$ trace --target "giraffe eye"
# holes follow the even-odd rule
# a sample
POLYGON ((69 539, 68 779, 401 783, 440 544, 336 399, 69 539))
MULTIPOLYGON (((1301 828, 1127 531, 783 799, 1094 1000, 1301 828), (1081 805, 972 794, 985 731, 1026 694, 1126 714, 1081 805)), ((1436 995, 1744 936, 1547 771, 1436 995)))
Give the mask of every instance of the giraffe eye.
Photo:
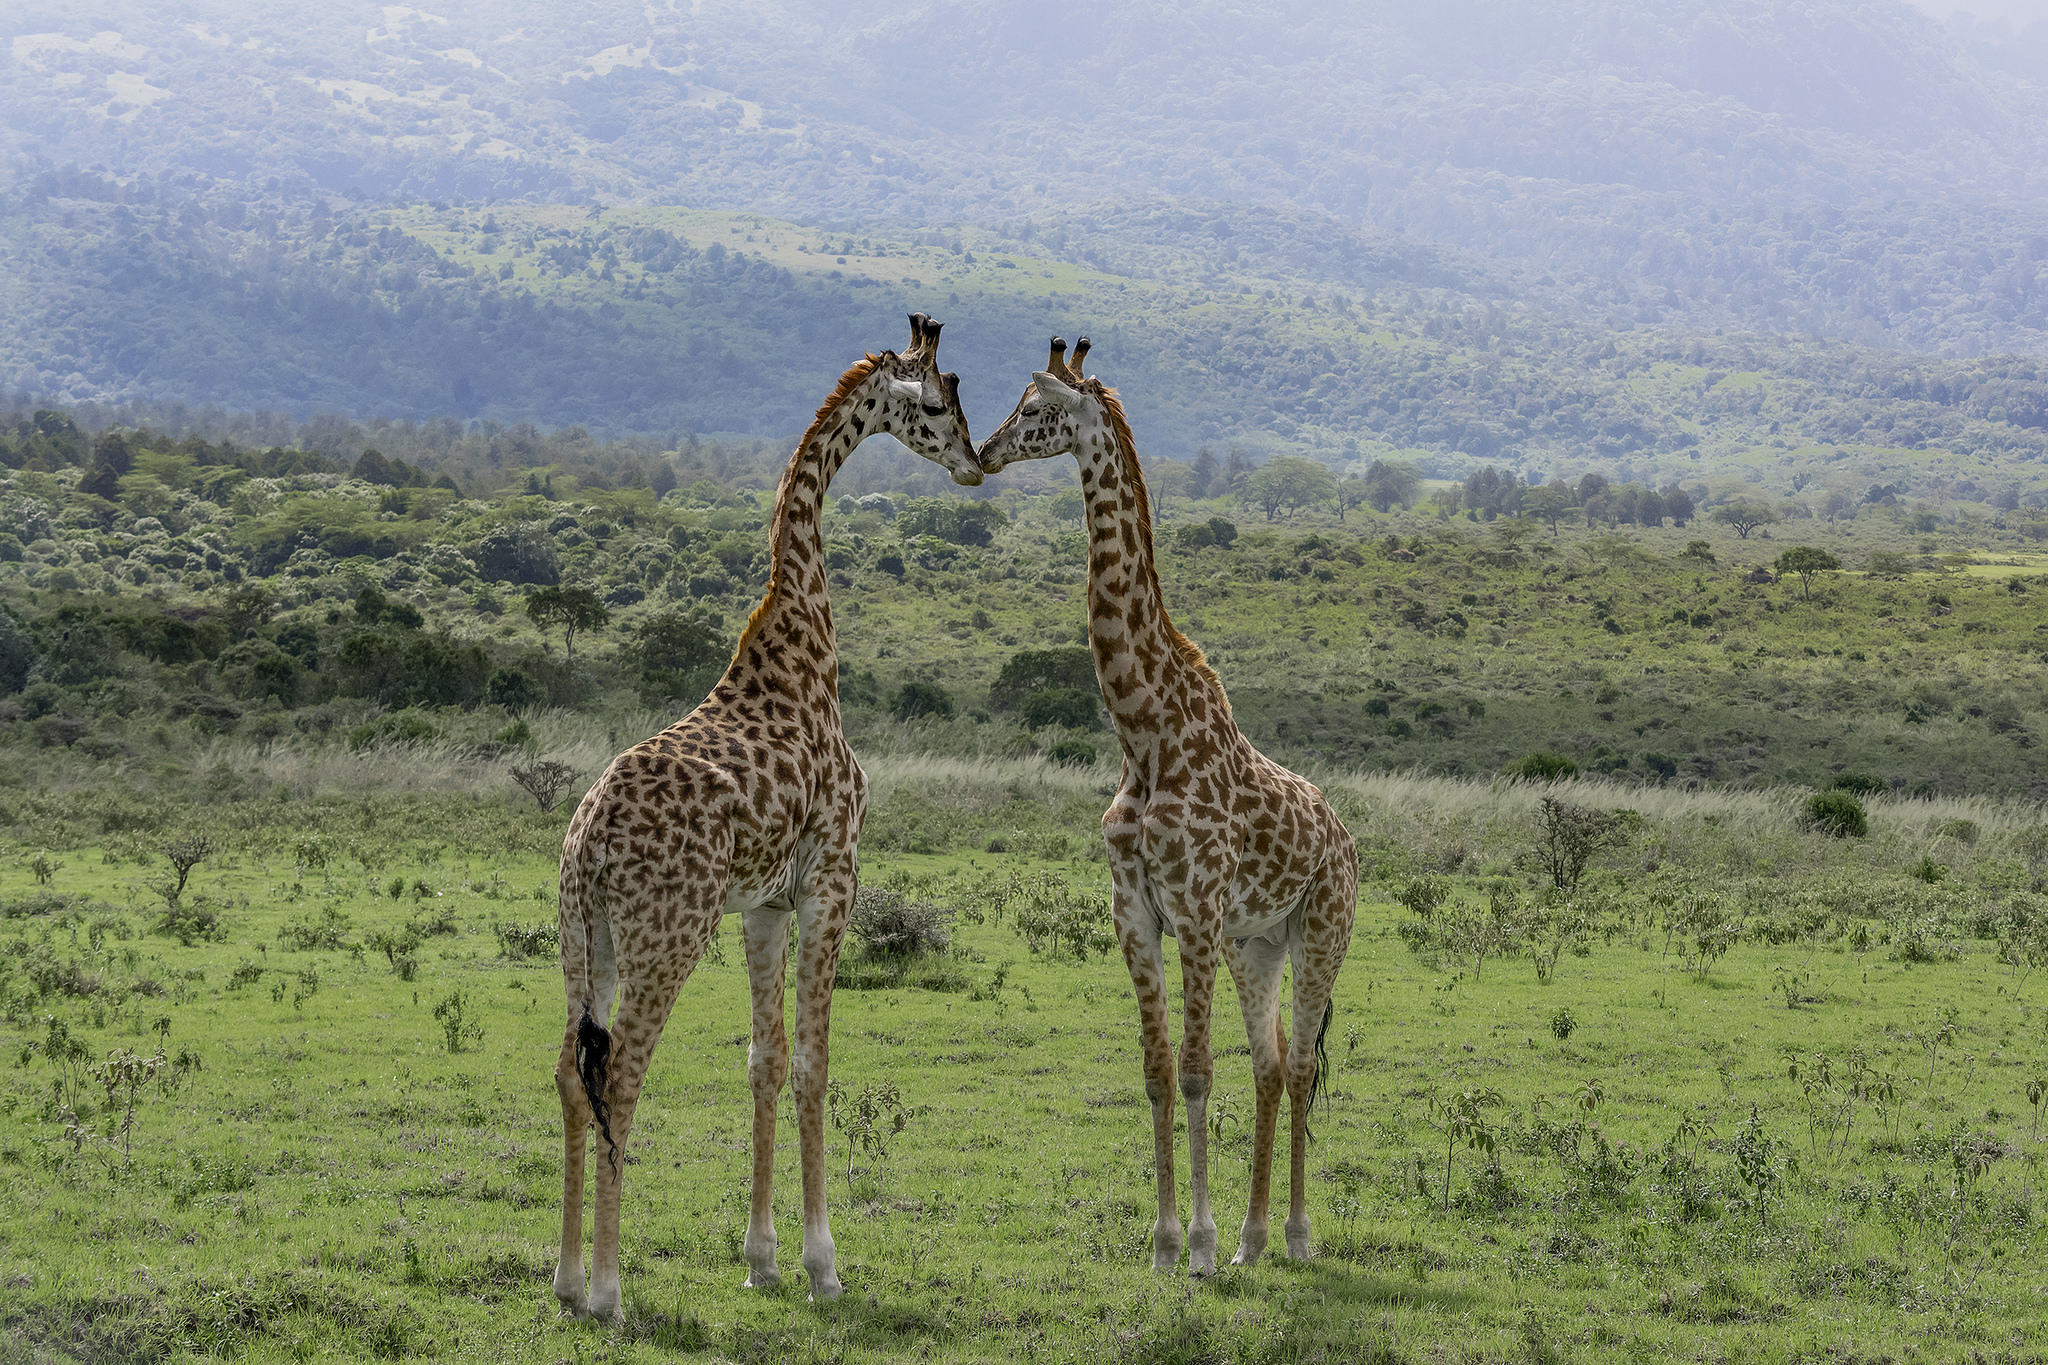
POLYGON ((937 417, 943 415, 947 409, 943 405, 921 404, 922 409, 927 417, 937 417))

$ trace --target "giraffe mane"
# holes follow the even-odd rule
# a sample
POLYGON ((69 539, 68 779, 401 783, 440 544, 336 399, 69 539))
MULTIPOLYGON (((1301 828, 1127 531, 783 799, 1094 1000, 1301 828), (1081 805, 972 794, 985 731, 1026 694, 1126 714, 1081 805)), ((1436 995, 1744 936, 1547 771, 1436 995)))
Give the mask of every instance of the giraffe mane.
POLYGON ((1145 556, 1144 571, 1154 600, 1159 604, 1160 620, 1177 659, 1214 687, 1227 719, 1232 716, 1227 691, 1199 645, 1177 630, 1168 614, 1157 574, 1150 500, 1131 428, 1115 390, 1102 382, 1099 377, 1090 377, 1080 385, 1081 389, 1097 399, 1117 447, 1121 475, 1133 490, 1139 519, 1139 533, 1145 556))
MULTIPOLYGON (((769 609, 779 599, 784 569, 782 539, 787 523, 787 512, 800 455, 812 442, 837 408, 884 364, 881 356, 869 352, 844 372, 834 390, 821 405, 803 434, 779 482, 774 512, 770 524, 771 566, 769 579, 764 595, 753 611, 736 645, 733 662, 738 662, 758 633, 769 609)), ((836 696, 836 676, 825 680, 836 696)), ((819 489, 821 505, 825 489, 819 489)))

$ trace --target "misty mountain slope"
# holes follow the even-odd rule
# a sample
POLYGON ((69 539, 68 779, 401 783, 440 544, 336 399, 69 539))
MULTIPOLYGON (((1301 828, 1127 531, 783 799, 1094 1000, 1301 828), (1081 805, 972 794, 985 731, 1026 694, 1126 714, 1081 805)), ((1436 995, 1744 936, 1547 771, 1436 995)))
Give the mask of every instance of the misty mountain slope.
POLYGON ((1320 213, 1511 261, 1606 322, 1787 328, 1958 354, 2048 347, 2048 304, 2036 258, 2048 257, 2043 49, 1945 29, 1895 0, 1823 0, 1800 6, 1694 0, 1452 0, 1448 3, 1131 3, 1081 5, 744 3, 542 5, 532 0, 408 7, 125 2, 80 17, 71 5, 15 4, 0 21, 0 143, 20 171, 69 163, 122 175, 198 174, 285 193, 569 201, 649 199, 831 223, 1016 224, 1144 195, 1320 213))

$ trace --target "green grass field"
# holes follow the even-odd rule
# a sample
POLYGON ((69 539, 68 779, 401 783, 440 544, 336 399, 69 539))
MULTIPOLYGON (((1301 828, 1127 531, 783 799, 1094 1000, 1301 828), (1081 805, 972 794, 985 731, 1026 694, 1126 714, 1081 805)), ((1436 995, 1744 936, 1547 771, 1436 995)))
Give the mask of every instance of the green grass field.
MULTIPOLYGON (((1205 1285, 1147 1270, 1152 1172, 1133 1006, 1120 959, 1031 951, 1012 916, 995 923, 971 888, 1011 869, 1057 872, 1085 899, 1107 887, 1086 820, 1108 771, 881 760, 875 820, 888 827, 937 791, 961 813, 942 853, 870 853, 866 877, 961 909, 951 950, 898 971, 851 954, 835 1004, 833 1075, 853 1093, 892 1082, 915 1112, 879 1159, 828 1129, 844 1301, 810 1305, 796 1260, 797 1176, 790 1108, 776 1192, 786 1289, 742 1291, 748 1131, 745 976, 733 935, 687 986, 658 1053, 629 1152, 623 1239, 628 1318, 619 1329, 560 1317, 550 1291, 562 1159, 552 1068, 563 1010, 552 948, 523 932, 553 923, 553 853, 567 813, 518 812, 496 793, 172 805, 82 794, 23 802, 11 811, 21 856, 0 865, 0 996, 6 1004, 0 1240, 7 1359, 314 1358, 960 1360, 2040 1359, 2048 1349, 2048 1277, 2039 1252, 2040 1080, 2048 1074, 2048 985, 2022 965, 2041 954, 2042 812, 2033 805, 1881 799, 1861 841, 1803 832, 1795 796, 1563 785, 1566 800, 1635 814, 1571 899, 1584 924, 1540 981, 1533 929, 1476 964, 1450 926, 1480 922, 1506 892, 1534 905, 1533 789, 1386 776, 1327 781, 1366 851, 1367 890, 1331 1027, 1332 1089, 1309 1160, 1316 1259, 1227 1271, 1205 1285), (162 842, 197 829, 217 840, 181 900, 188 943, 161 929, 162 842), (159 1051, 166 1068, 111 1104, 91 1072, 111 1055, 159 1051), (1446 868, 1448 900, 1427 924, 1399 901, 1446 868), (1053 811, 1040 828, 1004 835, 1005 810, 1053 811)), ((1250 1070, 1227 983, 1218 1006, 1216 1213, 1226 1248, 1245 1209, 1250 1070)))

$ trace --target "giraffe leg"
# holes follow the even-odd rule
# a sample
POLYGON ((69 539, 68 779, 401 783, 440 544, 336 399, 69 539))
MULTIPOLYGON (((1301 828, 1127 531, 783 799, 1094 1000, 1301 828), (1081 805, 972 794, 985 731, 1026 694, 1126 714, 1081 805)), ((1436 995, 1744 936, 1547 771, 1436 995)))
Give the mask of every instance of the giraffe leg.
POLYGON ((1255 1109, 1250 1197, 1233 1264, 1250 1265, 1257 1261, 1267 1246, 1272 1159, 1279 1106, 1285 1083, 1282 1055, 1287 1043, 1278 1021, 1283 971, 1286 961, 1285 946, 1266 939, 1246 939, 1231 950, 1230 959, 1245 1021, 1255 1083, 1255 1109))
POLYGON ((554 1279, 554 1294, 569 1311, 581 1314, 586 1306, 585 1275, 582 1254, 582 1217, 587 1139, 592 1113, 576 1069, 576 1021, 571 1021, 555 1074, 563 1112, 565 1143, 565 1174, 560 1257, 554 1279))
POLYGON ((763 908, 743 912, 743 932, 752 999, 751 1039, 748 1058, 748 1077, 754 1100, 751 1206, 743 1253, 751 1270, 744 1287, 765 1288, 779 1284, 771 1200, 774 1170, 777 1099, 788 1073, 788 1052, 784 1016, 784 984, 791 917, 789 911, 763 908))
POLYGON ((1174 1058, 1168 1023, 1162 940, 1148 910, 1136 906, 1134 915, 1125 915, 1126 892, 1116 889, 1119 938, 1133 982, 1140 1013, 1146 1093, 1152 1107, 1158 1210, 1151 1236, 1154 1270, 1172 1270, 1179 1261, 1182 1232, 1178 1214, 1174 1169, 1174 1058))
MULTIPOLYGON (((1331 1008, 1335 979, 1346 944, 1340 942, 1336 954, 1307 954, 1299 942, 1292 946, 1294 974, 1293 1043, 1287 1048, 1286 1085, 1290 1100, 1290 1210, 1285 1225, 1287 1252, 1291 1258, 1306 1259, 1311 1253, 1309 1221, 1306 1206, 1306 1160, 1309 1108, 1318 1081, 1319 1065, 1318 1048, 1327 1010, 1331 1008)), ((1355 891, 1346 889, 1344 896, 1355 897, 1355 891)))
POLYGON ((619 1256, 621 1201, 625 1155, 637 1102, 651 1057, 676 996, 695 959, 694 954, 674 977, 645 981, 628 979, 611 1032, 611 1046, 606 1089, 611 1142, 599 1139, 601 1151, 597 1167, 592 1266, 588 1311, 593 1316, 614 1321, 623 1317, 619 1256))
MULTIPOLYGON (((1218 1234, 1211 1209, 1208 1174, 1208 1102, 1213 1086, 1213 1062, 1210 1041, 1218 936, 1212 927, 1202 932, 1190 931, 1180 944, 1183 979, 1184 1015, 1180 1062, 1180 1088, 1187 1105, 1191 1182, 1191 1215, 1188 1229, 1189 1269, 1192 1276, 1205 1277, 1214 1274, 1218 1234)), ((1201 924, 1202 917, 1190 916, 1201 924)))
POLYGON ((813 1301, 835 1300, 844 1292, 835 1268, 835 1249, 827 1218, 826 1191, 828 1180, 824 1132, 824 1103, 829 1080, 829 1040, 830 1010, 836 965, 855 889, 854 871, 850 864, 833 875, 820 874, 818 889, 799 905, 796 1030, 791 1083, 799 1127, 804 1215, 802 1258, 813 1301))

